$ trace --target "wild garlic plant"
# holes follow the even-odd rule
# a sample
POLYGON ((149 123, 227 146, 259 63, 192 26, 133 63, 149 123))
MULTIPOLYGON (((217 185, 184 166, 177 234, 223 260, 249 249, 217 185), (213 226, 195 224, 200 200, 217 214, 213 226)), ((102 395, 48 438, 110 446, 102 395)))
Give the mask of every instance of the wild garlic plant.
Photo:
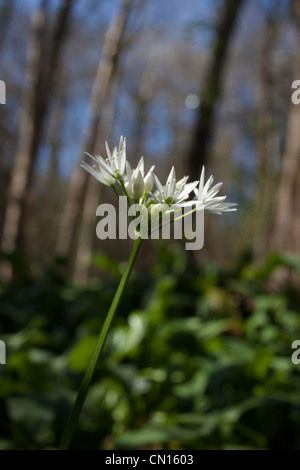
POLYGON ((220 215, 224 212, 235 211, 237 204, 225 202, 226 196, 217 196, 223 183, 218 183, 213 186, 213 175, 205 183, 205 171, 203 166, 199 181, 188 182, 189 177, 185 176, 177 181, 176 171, 173 165, 165 184, 162 183, 154 171, 155 167, 151 167, 147 173, 145 172, 144 157, 140 159, 135 169, 132 168, 126 157, 126 139, 121 136, 118 148, 116 146, 112 152, 106 142, 106 159, 99 155, 94 156, 87 154, 92 161, 91 164, 83 161, 81 166, 101 183, 112 188, 117 197, 125 197, 129 205, 138 204, 146 215, 135 231, 136 237, 130 256, 106 317, 95 348, 85 373, 74 405, 65 429, 61 442, 60 449, 65 449, 69 448, 83 406, 112 322, 129 278, 144 238, 141 234, 152 229, 148 225, 154 219, 159 230, 162 226, 162 214, 170 213, 175 215, 179 212, 184 208, 191 208, 182 217, 197 211, 204 211, 220 215))

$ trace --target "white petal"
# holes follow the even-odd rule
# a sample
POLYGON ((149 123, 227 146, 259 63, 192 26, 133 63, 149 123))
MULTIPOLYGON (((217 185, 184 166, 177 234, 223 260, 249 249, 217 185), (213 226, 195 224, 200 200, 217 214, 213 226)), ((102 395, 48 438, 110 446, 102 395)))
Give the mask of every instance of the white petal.
POLYGON ((118 168, 119 166, 119 172, 120 176, 123 176, 125 172, 126 160, 126 138, 121 137, 120 141, 119 150, 119 163, 118 168))
POLYGON ((102 159, 103 160, 99 160, 98 163, 101 168, 113 177, 115 177, 115 175, 114 171, 113 171, 111 166, 110 166, 102 159))
POLYGON ((210 197, 213 196, 213 197, 218 193, 220 188, 222 187, 223 183, 221 182, 217 184, 211 188, 208 192, 206 197, 210 197))
POLYGON ((153 173, 154 182, 156 186, 156 187, 160 193, 161 195, 162 197, 164 192, 164 187, 162 185, 160 181, 154 172, 153 173))
POLYGON ((199 194, 198 192, 199 196, 202 192, 204 187, 205 169, 204 165, 203 164, 202 168, 199 184, 199 194))
POLYGON ((183 178, 178 181, 177 180, 176 187, 176 188, 180 188, 180 187, 185 185, 187 182, 189 177, 188 176, 184 176, 183 178))
POLYGON ((136 168, 135 170, 136 172, 141 171, 142 176, 144 176, 144 157, 142 156, 138 163, 136 168))
POLYGON ((207 192, 210 188, 213 182, 213 177, 212 174, 206 183, 204 187, 202 193, 203 191, 203 194, 207 193, 207 192))
POLYGON ((176 175, 174 166, 172 166, 170 173, 167 179, 167 183, 171 184, 171 182, 175 179, 176 181, 176 175))
POLYGON ((107 142, 105 140, 105 144, 107 155, 107 156, 111 162, 111 153, 107 142))
POLYGON ((110 175, 109 177, 108 173, 106 177, 94 168, 85 162, 82 162, 81 165, 82 169, 83 168, 100 182, 108 186, 110 186, 114 184, 114 180, 110 175))
POLYGON ((132 176, 132 172, 131 167, 128 161, 126 161, 126 181, 127 181, 131 182, 132 176))
POLYGON ((198 181, 194 181, 196 182, 189 183, 185 185, 185 186, 180 192, 178 196, 178 198, 182 199, 189 195, 191 191, 193 191, 198 184, 198 181))

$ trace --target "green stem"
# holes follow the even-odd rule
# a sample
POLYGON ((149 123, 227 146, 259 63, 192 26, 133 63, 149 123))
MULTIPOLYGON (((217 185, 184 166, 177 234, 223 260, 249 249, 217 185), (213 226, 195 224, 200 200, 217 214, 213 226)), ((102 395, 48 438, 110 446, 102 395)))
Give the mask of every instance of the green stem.
POLYGON ((59 448, 60 450, 64 450, 68 449, 72 440, 78 421, 79 417, 87 395, 90 384, 94 375, 97 364, 105 343, 110 327, 118 306, 132 270, 143 240, 139 237, 135 242, 126 267, 106 317, 94 351, 84 376, 74 405, 65 429, 62 438, 59 448))
MULTIPOLYGON (((130 208, 131 204, 131 200, 126 189, 125 185, 123 180, 120 180, 120 183, 124 193, 127 198, 128 205, 130 208)), ((134 218, 133 216, 129 216, 129 217, 131 221, 135 219, 134 218)))
POLYGON ((113 185, 111 186, 118 199, 119 199, 119 195, 116 189, 115 185, 113 185))
POLYGON ((131 200, 128 194, 123 180, 121 180, 120 183, 126 197, 127 197, 128 205, 131 206, 131 200))

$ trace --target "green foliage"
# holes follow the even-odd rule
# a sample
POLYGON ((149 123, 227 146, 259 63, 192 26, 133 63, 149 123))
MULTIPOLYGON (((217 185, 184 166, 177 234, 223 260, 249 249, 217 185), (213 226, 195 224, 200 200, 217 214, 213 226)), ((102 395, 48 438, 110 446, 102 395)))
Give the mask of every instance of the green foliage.
MULTIPOLYGON (((291 343, 300 337, 299 295, 290 283, 272 291, 274 271, 284 266, 292 274, 300 271, 300 260, 275 254, 269 257, 263 267, 257 268, 246 258, 231 272, 223 272, 213 264, 199 270, 179 246, 169 249, 160 242, 157 246, 159 260, 150 273, 142 276, 133 275, 121 304, 80 419, 80 425, 72 446, 77 449, 145 448, 160 449, 299 449, 300 429, 299 367, 291 362, 291 343)), ((105 278, 91 281, 87 287, 81 288, 72 285, 53 270, 37 281, 27 274, 14 285, 1 286, 0 307, 1 314, 0 337, 7 343, 7 365, 0 366, 0 449, 28 449, 53 448, 57 446, 89 358, 117 284, 119 266, 98 254, 94 262, 109 274, 105 278)))

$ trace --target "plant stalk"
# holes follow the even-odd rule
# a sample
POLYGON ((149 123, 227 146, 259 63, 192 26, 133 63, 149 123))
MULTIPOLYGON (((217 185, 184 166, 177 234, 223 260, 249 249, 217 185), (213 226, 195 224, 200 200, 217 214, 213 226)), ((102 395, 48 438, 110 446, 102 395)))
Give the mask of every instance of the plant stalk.
POLYGON ((98 361, 104 346, 112 322, 126 286, 135 262, 143 240, 139 237, 134 243, 126 268, 123 274, 101 330, 96 346, 80 386, 77 397, 63 434, 59 448, 61 450, 65 450, 69 448, 75 431, 77 427, 79 417, 83 406, 92 380, 95 372, 98 361))

